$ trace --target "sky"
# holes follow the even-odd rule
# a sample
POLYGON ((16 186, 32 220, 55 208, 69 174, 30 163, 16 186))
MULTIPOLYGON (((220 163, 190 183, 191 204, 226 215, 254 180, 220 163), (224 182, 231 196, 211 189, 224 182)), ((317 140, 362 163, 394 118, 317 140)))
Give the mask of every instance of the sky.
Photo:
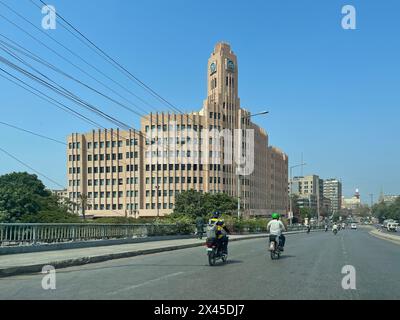
MULTIPOLYGON (((399 146, 400 92, 400 20, 398 16, 400 2, 395 0, 329 1, 304 0, 216 1, 172 0, 166 1, 106 0, 48 0, 64 18, 133 74, 181 110, 192 111, 200 109, 206 96, 207 59, 218 41, 228 42, 238 57, 239 79, 239 94, 242 106, 254 113, 264 110, 271 112, 266 116, 254 117, 254 121, 267 130, 271 144, 280 148, 288 154, 290 166, 300 164, 302 156, 306 164, 303 174, 316 174, 323 178, 337 178, 342 180, 344 196, 349 197, 359 188, 363 201, 369 203, 371 193, 377 200, 382 189, 385 194, 400 194, 400 150, 399 146), (356 8, 356 30, 342 29, 342 7, 349 4, 356 8)), ((169 110, 163 104, 116 70, 63 28, 57 19, 56 30, 44 30, 41 25, 44 15, 32 2, 38 4, 40 0, 0 0, 0 34, 8 37, 70 74, 113 96, 106 88, 52 52, 53 50, 146 111, 169 110), (6 18, 45 44, 47 48, 4 19, 6 18), (7 8, 2 3, 15 10, 34 25, 29 24, 7 8), (119 83, 122 87, 106 78, 81 59, 119 83), (147 104, 136 98, 132 93, 144 100, 147 104), (63 47, 52 40, 49 36, 57 40, 63 47)), ((60 110, 0 77, 0 99, 1 121, 63 141, 72 132, 88 132, 94 127, 60 110)), ((0 124, 0 147, 62 185, 66 185, 66 149, 63 145, 24 133, 0 124)), ((139 127, 139 116, 130 112, 54 73, 48 72, 52 77, 100 108, 134 127, 139 127)), ((0 151, 0 174, 16 171, 32 171, 0 151)), ((81 112, 109 128, 116 126, 76 107, 81 112)), ((49 188, 60 188, 53 182, 42 179, 49 188)), ((292 175, 301 175, 301 168, 295 168, 292 175)), ((0 56, 10 58, 1 49, 0 56)), ((0 68, 9 69, 0 62, 0 68)), ((61 101, 67 101, 48 93, 61 101)))

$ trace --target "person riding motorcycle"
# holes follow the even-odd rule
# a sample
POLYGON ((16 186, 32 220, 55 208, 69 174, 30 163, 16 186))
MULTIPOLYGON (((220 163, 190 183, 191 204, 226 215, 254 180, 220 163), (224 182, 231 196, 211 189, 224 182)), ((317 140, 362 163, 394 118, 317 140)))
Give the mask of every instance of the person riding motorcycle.
POLYGON ((216 226, 216 235, 217 245, 221 246, 223 254, 228 254, 228 239, 227 234, 231 232, 229 230, 226 226, 224 221, 221 217, 220 219, 221 214, 219 211, 215 211, 212 216, 213 217, 209 220, 209 224, 215 224, 216 226))
POLYGON ((335 232, 339 231, 338 230, 338 226, 335 222, 332 227, 332 231, 335 232))
POLYGON ((270 235, 272 235, 276 236, 278 244, 282 252, 283 250, 284 252, 285 239, 286 241, 284 234, 283 236, 282 231, 286 231, 286 229, 283 223, 279 220, 281 218, 280 217, 279 213, 273 213, 272 215, 272 219, 267 225, 267 233, 268 231, 270 235))

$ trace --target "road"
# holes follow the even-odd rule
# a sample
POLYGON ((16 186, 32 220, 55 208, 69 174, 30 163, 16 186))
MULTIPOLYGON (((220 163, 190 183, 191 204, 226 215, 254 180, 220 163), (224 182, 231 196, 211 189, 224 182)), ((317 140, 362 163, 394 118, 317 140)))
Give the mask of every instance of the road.
POLYGON ((360 228, 356 230, 342 230, 336 236, 329 232, 316 232, 309 234, 288 235, 285 251, 280 260, 271 260, 266 249, 266 239, 248 240, 229 243, 229 263, 212 267, 208 266, 205 248, 201 247, 116 260, 57 270, 56 276, 56 290, 43 290, 41 284, 43 275, 26 275, 0 279, 0 299, 174 299, 205 299, 209 300, 240 299, 400 299, 400 246, 396 244, 370 236, 367 229, 360 228), (341 283, 344 276, 341 272, 344 265, 353 265, 356 271, 356 290, 343 290, 341 283))

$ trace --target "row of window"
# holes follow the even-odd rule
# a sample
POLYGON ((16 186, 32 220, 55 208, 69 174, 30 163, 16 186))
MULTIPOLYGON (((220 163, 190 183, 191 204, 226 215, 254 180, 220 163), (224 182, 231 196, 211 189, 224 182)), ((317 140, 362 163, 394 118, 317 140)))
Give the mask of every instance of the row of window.
MULTIPOLYGON (((160 131, 167 132, 169 128, 169 131, 176 131, 191 130, 193 126, 193 131, 197 131, 198 129, 203 130, 203 126, 202 125, 198 126, 199 125, 194 125, 192 126, 191 124, 186 125, 184 124, 181 125, 177 124, 176 126, 172 125, 152 125, 151 128, 152 131, 155 131, 162 132, 160 131)), ((150 128, 150 126, 148 125, 146 126, 145 127, 145 132, 149 132, 150 128)))
MULTIPOLYGON (((115 204, 112 205, 108 204, 99 204, 101 205, 95 204, 94 206, 90 205, 88 205, 88 210, 123 210, 123 206, 124 205, 120 204, 118 206, 115 204)), ((161 204, 162 203, 158 203, 158 209, 173 209, 173 203, 169 203, 169 204, 165 203, 161 204)), ((138 210, 138 204, 136 203, 134 204, 127 204, 126 206, 126 210, 138 210)), ((155 203, 149 204, 151 203, 146 203, 146 209, 156 209, 156 205, 155 203)))
MULTIPOLYGON (((93 149, 102 148, 107 147, 105 148, 116 147, 122 147, 123 145, 123 141, 121 140, 117 140, 119 141, 107 141, 93 142, 88 142, 87 145, 88 149, 91 149, 93 146, 93 149)), ((128 146, 134 146, 138 145, 138 140, 136 139, 126 139, 125 145, 128 146)))
MULTIPOLYGON (((123 166, 111 166, 113 167, 108 166, 106 167, 88 167, 88 174, 97 173, 111 173, 123 172, 123 166)), ((134 171, 138 171, 138 165, 126 165, 126 172, 134 171)))
MULTIPOLYGON (((199 168, 199 171, 203 171, 203 164, 173 164, 162 164, 164 165, 159 164, 157 165, 146 165, 145 170, 148 171, 157 171, 161 171, 161 170, 165 171, 170 170, 170 171, 174 170, 178 171, 179 170, 185 171, 186 170, 191 171, 193 168, 193 171, 197 171, 199 168)), ((220 171, 221 171, 221 165, 219 164, 209 164, 209 170, 220 171)), ((226 168, 223 164, 222 167, 224 173, 226 169, 226 168)))

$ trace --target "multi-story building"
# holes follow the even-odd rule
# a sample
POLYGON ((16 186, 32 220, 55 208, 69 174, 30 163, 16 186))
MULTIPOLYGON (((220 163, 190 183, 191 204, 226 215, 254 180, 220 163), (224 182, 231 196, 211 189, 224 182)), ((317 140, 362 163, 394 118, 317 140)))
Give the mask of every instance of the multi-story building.
POLYGON ((307 176, 294 177, 289 185, 289 190, 291 187, 291 193, 298 196, 298 200, 297 203, 300 208, 305 207, 309 207, 315 210, 316 214, 318 211, 318 206, 320 213, 323 207, 324 190, 323 189, 323 180, 317 175, 309 175, 307 176))
POLYGON ((341 207, 343 209, 354 210, 360 208, 361 204, 361 200, 359 191, 360 190, 356 189, 355 194, 350 198, 346 198, 342 196, 342 200, 341 207))
POLYGON ((330 199, 331 201, 331 205, 332 213, 336 213, 337 212, 341 209, 342 191, 342 183, 337 179, 325 179, 323 185, 323 193, 325 197, 330 199))
POLYGON ((288 194, 287 190, 288 180, 288 156, 282 151, 276 147, 270 146, 268 149, 268 159, 267 166, 268 164, 267 177, 268 182, 267 185, 267 201, 269 213, 276 212, 285 215, 288 211, 288 194))
POLYGON ((379 200, 381 202, 388 203, 386 204, 391 204, 395 202, 397 198, 400 198, 400 195, 382 195, 379 200))
MULTIPOLYGON (((218 43, 208 60, 207 83, 207 96, 200 111, 186 114, 152 113, 141 119, 141 130, 99 130, 84 134, 74 133, 68 137, 68 190, 70 199, 78 203, 83 194, 88 199, 86 215, 101 216, 117 215, 132 216, 153 216, 170 214, 173 208, 176 195, 183 191, 192 189, 202 192, 218 193, 223 192, 235 197, 240 196, 241 206, 246 214, 261 215, 268 215, 268 161, 269 157, 268 136, 265 130, 250 121, 250 113, 241 107, 238 95, 238 68, 236 56, 227 43, 218 43)), ((287 156, 271 148, 278 171, 274 176, 273 198, 277 207, 282 205, 282 210, 286 209, 287 189, 280 186, 287 185, 287 156)))

